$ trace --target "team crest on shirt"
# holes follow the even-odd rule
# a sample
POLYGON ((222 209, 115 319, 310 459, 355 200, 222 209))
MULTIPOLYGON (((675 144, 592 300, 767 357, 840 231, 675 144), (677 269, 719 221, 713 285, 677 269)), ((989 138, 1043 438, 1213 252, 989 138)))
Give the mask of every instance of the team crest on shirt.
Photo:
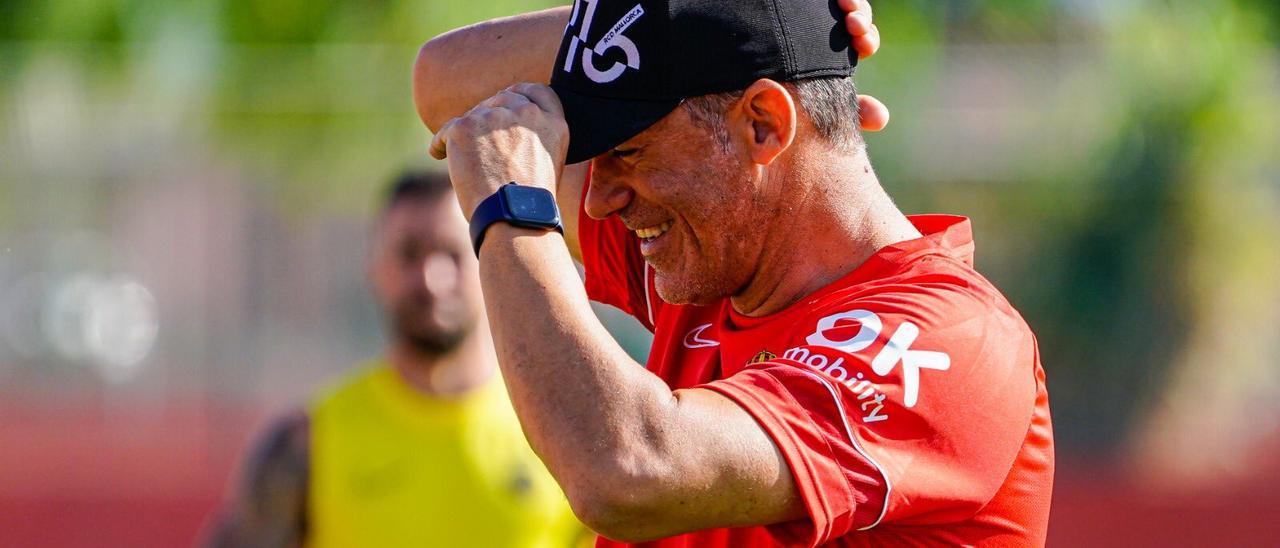
POLYGON ((747 362, 748 365, 763 363, 773 360, 777 358, 776 354, 772 353, 767 350, 762 350, 758 353, 747 362))

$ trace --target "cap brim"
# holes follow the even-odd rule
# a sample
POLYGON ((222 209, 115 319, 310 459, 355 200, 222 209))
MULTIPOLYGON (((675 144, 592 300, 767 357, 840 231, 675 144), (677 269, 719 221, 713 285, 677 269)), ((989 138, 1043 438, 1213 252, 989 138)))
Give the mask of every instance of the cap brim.
POLYGON ((657 101, 607 98, 585 95, 553 86, 563 106, 569 131, 569 146, 566 163, 573 164, 589 160, 623 143, 647 129, 673 111, 681 103, 679 99, 657 101))

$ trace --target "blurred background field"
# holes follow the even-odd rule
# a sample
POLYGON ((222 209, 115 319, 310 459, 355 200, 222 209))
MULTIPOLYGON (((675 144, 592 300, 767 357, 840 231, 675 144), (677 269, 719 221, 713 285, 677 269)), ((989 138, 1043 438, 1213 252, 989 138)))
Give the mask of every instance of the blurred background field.
MULTIPOLYGON (((251 433, 268 416, 301 402, 326 379, 378 350, 380 324, 364 282, 363 262, 369 221, 384 183, 407 166, 427 166, 427 135, 412 111, 408 74, 418 44, 450 27, 558 3, 537 0, 340 2, 325 0, 0 0, 0 546, 167 546, 189 544, 218 500, 251 433)), ((888 130, 867 138, 881 179, 906 211, 972 215, 978 241, 978 267, 1002 288, 1036 330, 1049 379, 1060 468, 1049 540, 1056 546, 1280 545, 1280 360, 1280 83, 1280 4, 1272 0, 897 0, 873 3, 885 41, 882 52, 858 70, 859 87, 885 100, 894 114, 888 130)), ((646 349, 645 333, 614 320, 618 337, 637 354, 646 349)))

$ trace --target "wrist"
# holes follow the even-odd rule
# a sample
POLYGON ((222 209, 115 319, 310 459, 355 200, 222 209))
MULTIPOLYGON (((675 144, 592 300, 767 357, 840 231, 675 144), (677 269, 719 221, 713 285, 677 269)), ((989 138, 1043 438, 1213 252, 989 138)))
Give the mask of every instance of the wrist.
POLYGON ((547 189, 522 185, 516 182, 511 182, 501 186, 492 194, 479 202, 470 219, 470 233, 475 253, 479 256, 484 242, 493 228, 500 226, 509 226, 534 231, 564 233, 559 211, 553 193, 547 189))
POLYGON ((528 183, 522 178, 510 178, 506 179, 496 179, 492 181, 487 181, 477 185, 470 185, 471 190, 464 192, 457 192, 465 221, 470 222, 478 209, 486 200, 500 192, 503 187, 513 183, 525 188, 538 188, 545 189, 554 196, 555 192, 554 187, 550 188, 542 184, 528 183))
POLYGON ((501 188, 511 181, 492 182, 494 183, 487 182, 482 185, 477 185, 470 187, 474 190, 467 191, 465 197, 462 192, 458 192, 460 205, 465 219, 468 223, 472 222, 479 207, 489 198, 499 192, 501 188))
POLYGON ((491 249, 504 248, 513 248, 512 242, 520 241, 522 246, 526 241, 531 245, 541 245, 544 241, 547 245, 563 242, 563 235, 557 231, 516 226, 505 223, 496 223, 489 228, 483 248, 487 254, 491 249))

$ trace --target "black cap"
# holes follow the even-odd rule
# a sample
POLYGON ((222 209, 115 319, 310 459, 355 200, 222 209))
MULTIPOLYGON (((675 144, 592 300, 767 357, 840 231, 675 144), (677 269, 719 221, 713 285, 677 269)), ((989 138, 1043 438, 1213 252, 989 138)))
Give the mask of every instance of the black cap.
POLYGON ((685 98, 744 89, 762 77, 782 82, 817 77, 851 75, 858 59, 843 21, 845 15, 834 0, 576 0, 550 83, 562 101, 570 133, 568 163, 586 161, 634 137, 674 110, 685 98))

